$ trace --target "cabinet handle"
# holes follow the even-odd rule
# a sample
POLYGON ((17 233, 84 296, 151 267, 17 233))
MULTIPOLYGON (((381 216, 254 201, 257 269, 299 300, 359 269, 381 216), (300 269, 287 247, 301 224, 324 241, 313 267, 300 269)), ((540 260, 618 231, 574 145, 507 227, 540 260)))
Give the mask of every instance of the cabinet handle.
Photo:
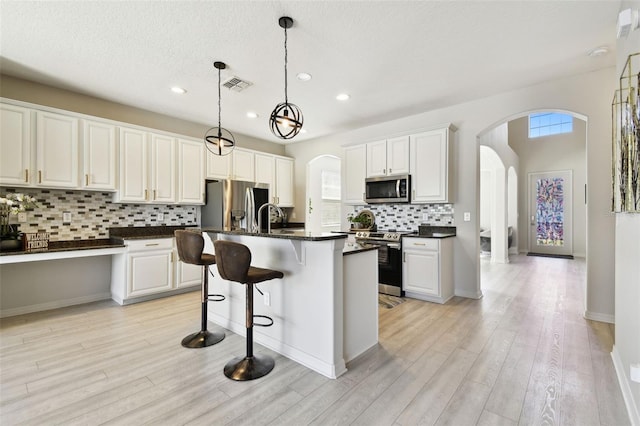
POLYGON ((148 247, 153 246, 157 246, 160 244, 158 243, 148 243, 146 244, 144 245, 148 247))
POLYGON ((171 252, 171 262, 173 263, 175 261, 174 256, 174 252, 171 252))
POLYGON ((406 263, 406 254, 407 253, 403 252, 403 263, 406 263))
POLYGON ((386 169, 383 169, 383 174, 386 174, 386 169))
POLYGON ((392 173, 392 169, 390 167, 389 172, 390 175, 392 173))
POLYGON ((413 243, 413 245, 418 246, 426 246, 426 244, 424 243, 413 243))
POLYGON ((154 188, 153 193, 153 199, 155 202, 156 198, 156 191, 154 188))
POLYGON ((25 169, 25 182, 28 183, 29 181, 29 169, 25 169))
POLYGON ((89 184, 89 176, 87 173, 85 176, 85 186, 88 186, 89 184))
POLYGON ((42 183, 42 172, 40 169, 38 172, 38 183, 42 183))
POLYGON ((146 202, 148 199, 148 191, 149 190, 145 189, 144 198, 146 202))

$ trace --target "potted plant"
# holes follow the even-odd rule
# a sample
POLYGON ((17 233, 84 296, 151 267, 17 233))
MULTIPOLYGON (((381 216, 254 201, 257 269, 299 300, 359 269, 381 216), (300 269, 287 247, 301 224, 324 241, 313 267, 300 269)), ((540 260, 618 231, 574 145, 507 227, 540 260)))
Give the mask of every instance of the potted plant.
POLYGON ((355 217, 353 213, 348 215, 348 219, 353 229, 366 229, 371 227, 372 223, 370 217, 366 215, 360 214, 355 215, 355 217))

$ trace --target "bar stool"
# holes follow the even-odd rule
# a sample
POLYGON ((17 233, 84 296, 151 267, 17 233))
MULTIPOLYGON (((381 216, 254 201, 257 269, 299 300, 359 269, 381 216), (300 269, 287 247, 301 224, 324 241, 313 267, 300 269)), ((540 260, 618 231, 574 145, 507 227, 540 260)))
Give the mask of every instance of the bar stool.
POLYGON ((175 233, 178 255, 181 261, 188 264, 201 265, 203 270, 203 277, 201 295, 201 331, 189 335, 182 340, 182 346, 189 348, 201 348, 210 346, 222 341, 225 337, 224 332, 209 332, 207 329, 207 305, 208 301, 221 301, 226 298, 222 295, 208 293, 208 284, 209 266, 216 263, 216 257, 211 254, 203 253, 204 245, 204 239, 200 233, 184 230, 177 230, 175 233))
POLYGON ((236 357, 226 364, 224 368, 225 377, 238 381, 244 381, 256 379, 266 375, 274 368, 275 363, 273 359, 266 355, 253 355, 253 326, 273 326, 273 320, 269 317, 262 315, 253 315, 253 292, 254 284, 273 279, 281 279, 285 275, 280 271, 249 266, 251 262, 251 253, 248 247, 242 244, 229 241, 217 240, 214 243, 218 272, 223 279, 240 283, 246 285, 246 357, 236 357), (267 324, 254 324, 254 317, 265 318, 271 322, 267 324))

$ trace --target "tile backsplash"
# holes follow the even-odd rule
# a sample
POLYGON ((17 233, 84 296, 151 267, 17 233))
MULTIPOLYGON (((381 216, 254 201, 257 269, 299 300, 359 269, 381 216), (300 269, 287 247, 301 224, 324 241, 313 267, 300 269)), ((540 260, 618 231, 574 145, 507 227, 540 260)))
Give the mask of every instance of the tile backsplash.
POLYGON ((366 209, 372 211, 375 217, 377 228, 381 230, 385 230, 394 229, 398 231, 417 231, 420 224, 435 226, 454 226, 454 204, 374 204, 376 205, 354 206, 354 212, 366 209), (423 219, 425 214, 427 219, 423 219))
MULTIPOLYGON (((109 238, 108 227, 171 225, 197 225, 196 206, 158 205, 112 203, 113 193, 105 192, 25 188, 10 188, 2 187, 0 191, 0 196, 4 196, 9 192, 22 193, 36 197, 38 205, 35 209, 27 211, 27 223, 19 223, 19 231, 24 232, 50 232, 50 241, 62 241, 80 239, 109 238), (71 213, 71 222, 63 223, 63 212, 71 213), (158 220, 158 213, 164 214, 163 221, 158 220)), ((17 217, 12 214, 11 219, 11 224, 17 224, 17 217)))

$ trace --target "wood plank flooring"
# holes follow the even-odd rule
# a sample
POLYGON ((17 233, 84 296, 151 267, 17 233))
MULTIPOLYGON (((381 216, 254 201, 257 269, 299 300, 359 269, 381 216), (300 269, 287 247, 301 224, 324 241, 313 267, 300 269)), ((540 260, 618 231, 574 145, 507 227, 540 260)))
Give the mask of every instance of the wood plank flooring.
POLYGON ((234 356, 244 353, 244 338, 228 331, 224 342, 206 349, 193 350, 181 348, 180 339, 199 328, 199 292, 122 307, 112 302, 96 303, 3 319, 0 324, 0 425, 55 425, 143 425, 351 425, 628 425, 629 421, 609 353, 613 343, 613 326, 582 319, 585 261, 516 256, 508 266, 482 261, 482 300, 455 298, 444 306, 410 299, 391 309, 379 309, 380 344, 348 364, 348 373, 332 381, 256 344, 256 352, 268 352, 277 359, 274 372, 259 380, 241 383, 230 381, 222 374, 222 366, 234 356))

